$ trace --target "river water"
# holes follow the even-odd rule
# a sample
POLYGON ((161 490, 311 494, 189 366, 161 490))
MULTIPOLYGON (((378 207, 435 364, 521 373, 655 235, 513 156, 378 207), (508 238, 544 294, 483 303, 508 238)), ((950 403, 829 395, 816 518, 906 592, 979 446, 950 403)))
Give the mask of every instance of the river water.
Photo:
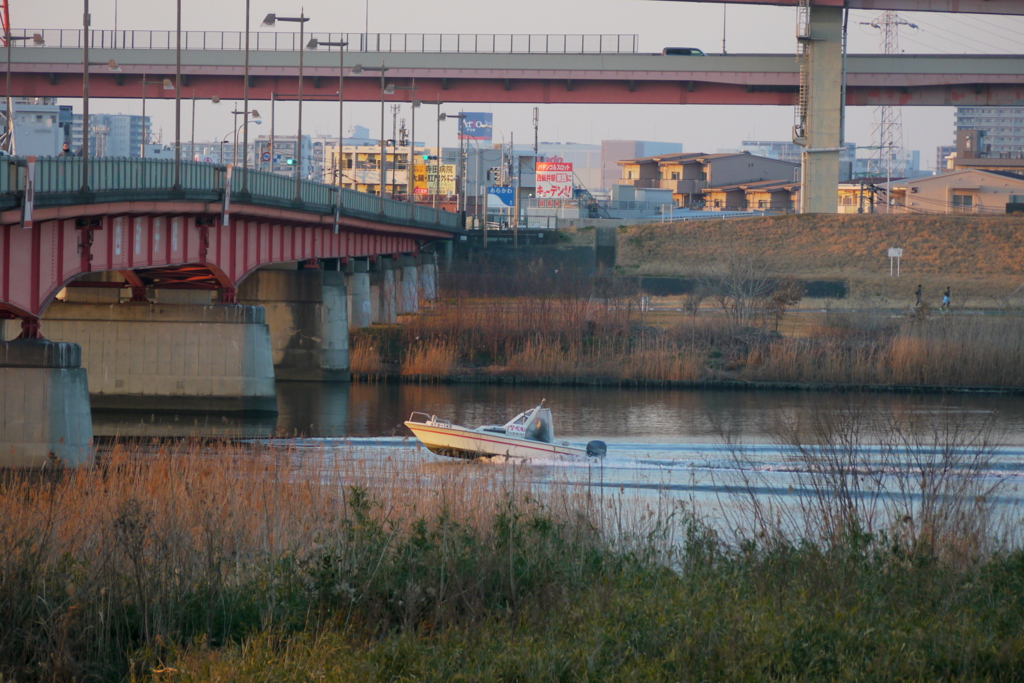
MULTIPOLYGON (((835 415, 834 427, 857 439, 852 448, 858 467, 893 468, 892 453, 878 447, 887 437, 863 425, 849 428, 851 415, 918 423, 945 434, 938 441, 949 442, 951 425, 958 435, 986 434, 998 444, 979 472, 986 483, 1000 483, 999 500, 1015 505, 1024 499, 1024 431, 1024 397, 971 394, 829 394, 793 391, 688 390, 464 384, 449 385, 382 383, 333 384, 280 382, 278 386, 279 416, 245 420, 219 415, 93 413, 96 436, 237 436, 267 439, 302 447, 386 450, 411 461, 464 464, 431 454, 417 444, 402 424, 414 410, 431 413, 469 427, 504 421, 545 398, 554 415, 556 439, 581 446, 593 438, 606 441, 609 455, 600 462, 531 462, 528 466, 533 477, 551 482, 568 478, 642 499, 667 495, 706 503, 742 489, 774 495, 798 495, 808 476, 786 439, 778 436, 780 426, 835 415)), ((933 454, 927 440, 904 453, 914 460, 922 453, 933 454)), ((973 444, 960 453, 968 460, 979 448, 973 444)))

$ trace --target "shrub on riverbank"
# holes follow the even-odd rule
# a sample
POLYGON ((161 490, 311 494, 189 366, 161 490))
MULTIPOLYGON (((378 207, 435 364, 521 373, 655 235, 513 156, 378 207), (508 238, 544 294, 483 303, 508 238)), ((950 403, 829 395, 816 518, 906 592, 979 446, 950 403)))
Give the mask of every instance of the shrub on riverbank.
POLYGON ((628 297, 613 301, 491 298, 454 298, 398 327, 381 327, 353 332, 352 368, 354 373, 374 376, 386 373, 437 379, 458 375, 509 376, 536 380, 634 382, 676 382, 734 380, 785 383, 1024 388, 1024 318, 1012 315, 993 317, 928 313, 899 318, 886 314, 832 314, 803 337, 786 337, 773 332, 768 318, 755 328, 710 311, 683 317, 665 329, 644 323, 647 312, 628 297))

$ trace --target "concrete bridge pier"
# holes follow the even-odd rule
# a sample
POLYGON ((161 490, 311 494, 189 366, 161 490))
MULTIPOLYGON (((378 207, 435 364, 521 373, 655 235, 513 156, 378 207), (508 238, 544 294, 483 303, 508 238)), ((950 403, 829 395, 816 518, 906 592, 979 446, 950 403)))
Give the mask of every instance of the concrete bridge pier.
POLYGON ((805 35, 797 37, 805 53, 801 76, 804 87, 802 103, 805 112, 802 131, 799 122, 794 131, 794 141, 804 147, 801 160, 801 213, 837 213, 836 189, 838 185, 843 103, 843 57, 842 52, 843 8, 811 5, 805 35))
POLYGON ((414 314, 418 312, 418 307, 420 288, 420 281, 419 270, 416 257, 412 255, 402 255, 399 261, 401 265, 401 281, 398 308, 398 315, 414 314))
POLYGON ((270 413, 277 411, 269 333, 263 308, 253 306, 211 304, 211 290, 147 290, 148 301, 118 302, 120 288, 69 287, 64 301, 51 302, 41 321, 41 332, 48 339, 80 346, 81 365, 88 373, 88 391, 93 408, 128 410, 270 413))
POLYGON ((348 264, 346 282, 349 294, 349 319, 351 328, 362 328, 369 327, 373 320, 373 312, 371 302, 371 288, 369 268, 369 262, 365 259, 351 259, 348 264))
POLYGON ((349 324, 348 309, 349 305, 344 272, 336 270, 307 269, 297 270, 292 265, 288 270, 267 268, 256 271, 243 280, 238 289, 239 301, 264 307, 268 324, 274 372, 278 380, 319 381, 350 381, 348 336, 349 324))
POLYGON ((0 343, 0 468, 40 468, 59 463, 73 467, 89 465, 93 462, 92 423, 86 370, 81 367, 81 350, 78 345, 41 340, 19 340, 0 343))
POLYGON ((420 259, 420 293, 423 299, 429 301, 433 301, 437 299, 437 259, 435 254, 421 254, 420 259))
POLYGON ((389 257, 378 257, 372 264, 370 284, 371 288, 371 300, 372 322, 380 324, 397 324, 397 316, 399 304, 398 297, 398 286, 395 261, 389 257))

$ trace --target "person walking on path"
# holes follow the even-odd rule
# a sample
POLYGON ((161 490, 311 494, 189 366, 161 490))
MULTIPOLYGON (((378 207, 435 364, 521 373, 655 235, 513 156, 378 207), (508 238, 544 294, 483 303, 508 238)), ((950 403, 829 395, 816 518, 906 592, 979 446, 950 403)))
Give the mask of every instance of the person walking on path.
POLYGON ((915 290, 915 294, 916 298, 915 307, 920 307, 922 303, 922 286, 920 283, 915 290))
POLYGON ((950 306, 950 293, 951 291, 948 285, 942 297, 942 302, 941 309, 948 310, 950 306))

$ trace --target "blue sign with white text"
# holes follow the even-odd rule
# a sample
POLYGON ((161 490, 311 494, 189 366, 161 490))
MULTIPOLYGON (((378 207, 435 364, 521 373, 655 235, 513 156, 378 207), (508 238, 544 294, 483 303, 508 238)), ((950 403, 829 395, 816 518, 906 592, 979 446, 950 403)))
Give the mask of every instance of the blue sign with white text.
POLYGON ((502 208, 515 206, 515 188, 509 187, 487 187, 488 199, 488 208, 502 208))
POLYGON ((463 112, 464 118, 459 119, 459 140, 465 140, 486 141, 488 142, 492 140, 493 121, 493 113, 483 113, 463 112))

